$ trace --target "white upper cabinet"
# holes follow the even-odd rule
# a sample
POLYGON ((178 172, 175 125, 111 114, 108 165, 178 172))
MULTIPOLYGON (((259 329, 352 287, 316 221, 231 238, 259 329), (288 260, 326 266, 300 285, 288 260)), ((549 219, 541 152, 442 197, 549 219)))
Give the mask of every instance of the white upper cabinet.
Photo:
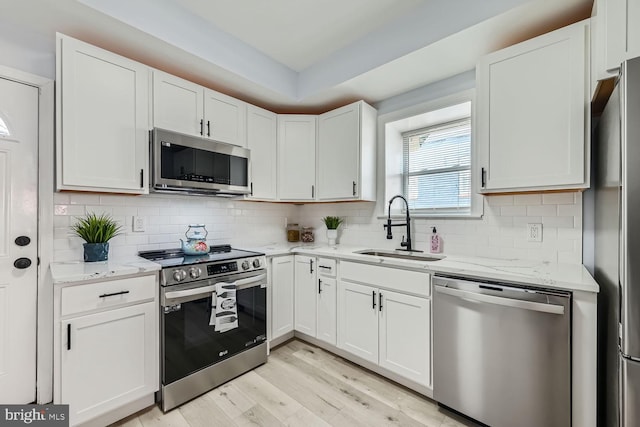
POLYGON ((278 150, 278 199, 285 201, 313 201, 316 197, 316 187, 315 183, 316 175, 316 161, 315 157, 316 149, 316 138, 317 116, 311 115, 278 115, 278 150))
POLYGON ((602 42, 602 47, 604 50, 604 68, 609 71, 617 71, 623 61, 640 56, 640 27, 637 22, 640 22, 640 1, 636 0, 596 0, 594 7, 597 11, 598 32, 597 36, 602 42))
POLYGON ((375 200, 375 178, 376 119, 377 113, 375 109, 362 101, 360 101, 318 116, 317 165, 318 169, 317 198, 322 201, 337 200, 375 200))
POLYGON ((246 126, 247 108, 244 102, 172 75, 154 69, 153 76, 153 123, 154 127, 197 136, 202 136, 217 141, 244 147, 247 145, 246 134, 246 126))
POLYGON ((203 122, 204 92, 202 87, 196 84, 169 74, 156 70, 153 73, 153 123, 155 127, 197 136, 202 136, 203 128, 203 122))
POLYGON ((248 104, 247 117, 247 147, 251 153, 250 168, 251 166, 251 195, 247 197, 249 199, 262 200, 275 200, 277 196, 277 114, 248 104))
POLYGON ((247 110, 246 103, 218 92, 209 89, 205 89, 204 96, 204 115, 205 133, 207 137, 217 141, 244 147, 247 147, 246 128, 246 120, 247 110))
POLYGON ((587 128, 588 100, 587 93, 589 84, 588 51, 589 21, 583 21, 493 53, 482 58, 477 67, 477 107, 476 136, 478 144, 479 168, 482 174, 480 192, 505 192, 553 189, 574 189, 588 187, 588 148, 589 138, 587 128))
POLYGON ((148 193, 149 83, 149 69, 144 65, 58 33, 56 63, 57 135, 56 140, 57 190, 66 190, 144 194, 148 193))

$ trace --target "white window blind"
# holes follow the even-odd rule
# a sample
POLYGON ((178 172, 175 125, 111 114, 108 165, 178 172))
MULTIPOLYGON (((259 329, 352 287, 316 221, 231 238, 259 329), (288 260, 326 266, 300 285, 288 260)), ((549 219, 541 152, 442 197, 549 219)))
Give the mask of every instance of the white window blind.
POLYGON ((469 213, 471 208, 471 118, 466 118, 403 133, 403 156, 404 164, 403 173, 404 193, 409 203, 410 210, 423 213, 444 214, 451 213, 460 214, 469 213))

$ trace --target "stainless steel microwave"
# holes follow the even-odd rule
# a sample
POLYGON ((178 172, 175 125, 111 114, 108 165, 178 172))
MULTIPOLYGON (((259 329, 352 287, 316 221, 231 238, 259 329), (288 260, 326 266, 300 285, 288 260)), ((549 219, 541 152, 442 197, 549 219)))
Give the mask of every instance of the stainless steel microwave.
POLYGON ((250 194, 250 151, 244 148, 203 138, 178 133, 156 128, 151 133, 151 190, 157 192, 181 192, 199 194, 221 195, 225 196, 250 194))

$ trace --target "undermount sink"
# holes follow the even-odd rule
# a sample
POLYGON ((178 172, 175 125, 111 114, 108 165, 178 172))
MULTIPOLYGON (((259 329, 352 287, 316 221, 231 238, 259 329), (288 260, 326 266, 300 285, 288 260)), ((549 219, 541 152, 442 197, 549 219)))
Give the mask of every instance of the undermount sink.
POLYGON ((423 254, 412 252, 402 253, 394 251, 379 250, 371 249, 366 249, 368 250, 356 251, 353 253, 359 254, 380 257, 396 258, 401 259, 420 261, 437 261, 442 260, 446 256, 438 256, 423 254))

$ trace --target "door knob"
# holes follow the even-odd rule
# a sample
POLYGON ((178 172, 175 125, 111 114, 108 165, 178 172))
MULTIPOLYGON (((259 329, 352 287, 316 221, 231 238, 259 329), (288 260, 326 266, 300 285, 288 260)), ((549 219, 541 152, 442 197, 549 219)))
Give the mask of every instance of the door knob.
POLYGON ((31 240, 29 237, 25 236, 20 236, 15 239, 15 244, 19 246, 26 246, 30 244, 31 240))
POLYGON ((29 267, 32 263, 31 259, 25 258, 19 258, 14 261, 14 267, 18 269, 25 269, 29 267))

